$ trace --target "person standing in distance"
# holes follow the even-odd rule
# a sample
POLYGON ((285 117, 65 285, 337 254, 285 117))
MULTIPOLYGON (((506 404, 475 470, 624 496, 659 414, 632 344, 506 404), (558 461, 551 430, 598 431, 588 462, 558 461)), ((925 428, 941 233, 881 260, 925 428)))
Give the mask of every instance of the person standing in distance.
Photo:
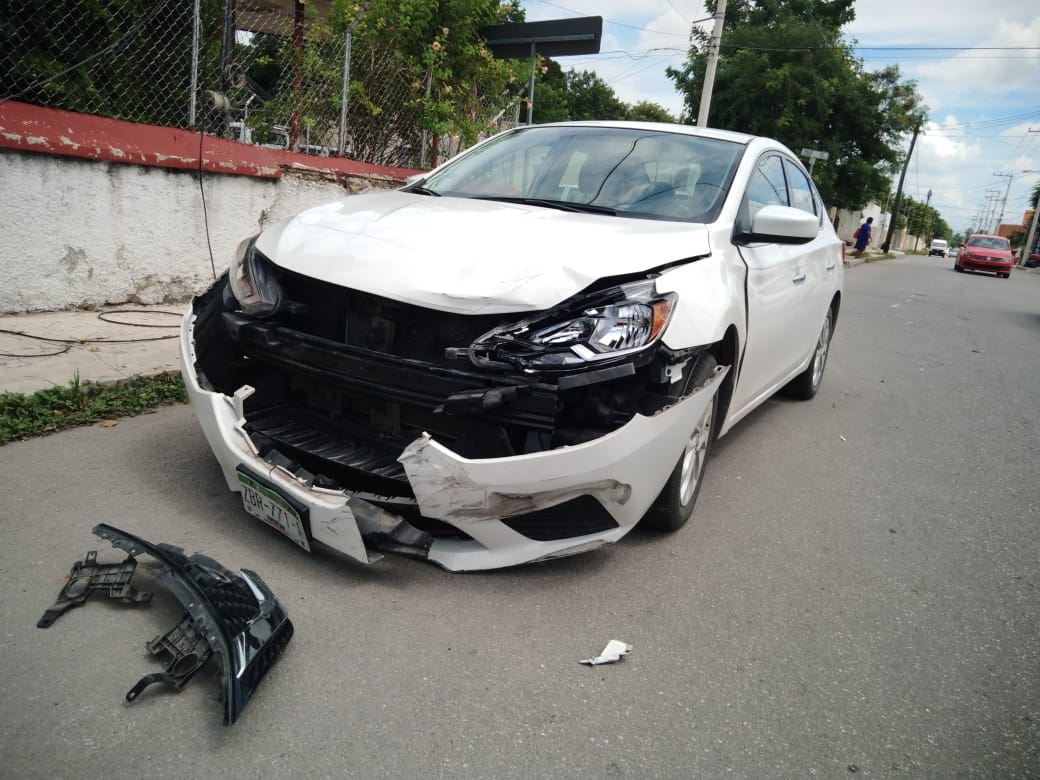
POLYGON ((870 242, 871 233, 872 229, 873 217, 868 217, 865 223, 860 226, 854 234, 855 241, 855 252, 854 257, 858 258, 862 257, 863 252, 870 242))

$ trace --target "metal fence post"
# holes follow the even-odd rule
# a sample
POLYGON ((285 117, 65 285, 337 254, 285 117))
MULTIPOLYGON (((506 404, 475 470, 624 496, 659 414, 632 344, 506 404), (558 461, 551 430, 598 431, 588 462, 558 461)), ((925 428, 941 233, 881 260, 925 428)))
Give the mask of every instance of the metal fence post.
POLYGON ((341 94, 341 104, 338 143, 337 152, 338 156, 344 156, 346 136, 346 126, 351 52, 353 24, 345 33, 342 89, 341 94))
POLYGON ((190 73, 191 91, 189 99, 189 127, 196 128, 196 104, 198 88, 199 33, 200 29, 200 0, 194 0, 192 30, 191 75, 190 73))
POLYGON ((366 2, 357 13, 345 31, 344 48, 343 80, 341 92, 341 104, 338 149, 338 156, 344 156, 345 150, 347 112, 349 92, 350 66, 352 43, 352 35, 354 30, 371 7, 371 2, 366 2))

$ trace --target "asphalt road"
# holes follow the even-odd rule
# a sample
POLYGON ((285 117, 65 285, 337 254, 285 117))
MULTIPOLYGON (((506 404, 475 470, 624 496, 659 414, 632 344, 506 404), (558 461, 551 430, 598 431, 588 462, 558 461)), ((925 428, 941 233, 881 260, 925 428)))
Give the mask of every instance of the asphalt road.
MULTIPOLYGON (((0 448, 0 582, 3 588, 0 629, 0 772, 6 777, 653 778, 1040 777, 1040 273, 1017 273, 1009 280, 953 273, 946 259, 905 258, 852 268, 823 389, 813 402, 772 400, 719 442, 693 522, 673 537, 634 533, 617 545, 575 558, 495 573, 454 575, 418 561, 394 557, 368 568, 328 553, 308 555, 249 518, 225 487, 187 406, 0 448), (44 630, 35 627, 74 562, 93 549, 106 561, 123 556, 90 533, 98 521, 258 571, 289 608, 297 634, 235 726, 222 728, 217 682, 206 670, 177 695, 153 687, 131 706, 122 697, 141 675, 160 670, 143 643, 174 625, 179 609, 161 586, 148 609, 92 600, 44 630), (634 646, 622 664, 590 668, 578 664, 616 637, 634 646)), ((142 566, 134 582, 146 588, 151 574, 142 566)))

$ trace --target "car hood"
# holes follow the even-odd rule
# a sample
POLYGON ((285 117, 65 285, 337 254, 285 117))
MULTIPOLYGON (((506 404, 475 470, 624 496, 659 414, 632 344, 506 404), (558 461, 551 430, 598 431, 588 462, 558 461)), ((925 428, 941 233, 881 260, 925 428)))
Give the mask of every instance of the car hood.
POLYGON ((303 275, 407 303, 448 312, 473 314, 543 310, 563 301, 600 278, 639 273, 683 259, 700 257, 710 253, 707 227, 695 224, 566 212, 548 208, 452 197, 435 197, 394 191, 350 197, 302 212, 290 221, 270 226, 259 238, 256 247, 276 265, 303 275))
POLYGON ((976 258, 998 262, 1007 262, 1013 259, 1012 253, 1007 250, 995 249, 984 247, 965 247, 964 251, 971 256, 976 258))

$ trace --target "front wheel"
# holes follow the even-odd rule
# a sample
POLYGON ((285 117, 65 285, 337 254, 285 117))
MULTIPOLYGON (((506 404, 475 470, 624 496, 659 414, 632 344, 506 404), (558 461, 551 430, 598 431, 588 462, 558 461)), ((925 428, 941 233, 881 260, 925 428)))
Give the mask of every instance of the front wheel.
POLYGON ((821 384, 829 351, 829 347, 833 331, 833 309, 828 308, 811 361, 805 370, 797 376, 786 386, 786 390, 791 396, 805 400, 813 398, 817 393, 821 384))
MULTIPOLYGON (((717 390, 691 432, 683 452, 662 491, 641 520, 642 526, 661 531, 675 531, 682 527, 690 518, 702 484, 707 459, 714 437, 718 396, 717 390)), ((718 362, 711 353, 703 353, 699 358, 688 381, 688 386, 693 388, 702 387, 714 374, 718 362)))

